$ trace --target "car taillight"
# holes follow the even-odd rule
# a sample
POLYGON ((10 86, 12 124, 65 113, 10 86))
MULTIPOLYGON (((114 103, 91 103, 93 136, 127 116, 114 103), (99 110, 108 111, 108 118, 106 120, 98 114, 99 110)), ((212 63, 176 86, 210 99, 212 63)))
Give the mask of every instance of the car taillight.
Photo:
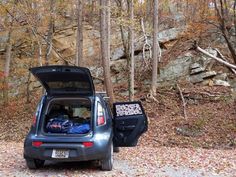
POLYGON ((37 147, 39 147, 44 143, 39 141, 34 141, 33 143, 32 141, 32 146, 37 147))
POLYGON ((104 110, 101 104, 99 103, 98 102, 97 111, 97 124, 98 126, 106 124, 106 120, 104 116, 104 110))
POLYGON ((93 146, 93 142, 83 142, 84 147, 92 147, 93 146))
POLYGON ((99 116, 97 120, 97 124, 100 125, 101 125, 105 124, 105 120, 104 116, 99 116))
POLYGON ((37 118, 35 114, 32 119, 32 125, 35 126, 36 126, 36 124, 37 118))

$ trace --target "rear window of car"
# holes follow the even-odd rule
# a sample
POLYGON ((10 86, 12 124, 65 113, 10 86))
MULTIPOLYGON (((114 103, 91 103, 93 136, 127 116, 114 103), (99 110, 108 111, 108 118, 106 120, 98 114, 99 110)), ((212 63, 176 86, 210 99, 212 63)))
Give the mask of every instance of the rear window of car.
POLYGON ((68 89, 83 90, 90 89, 90 84, 87 82, 78 82, 74 81, 64 82, 56 81, 58 82, 49 82, 47 83, 49 88, 55 90, 62 89, 66 90, 68 89))

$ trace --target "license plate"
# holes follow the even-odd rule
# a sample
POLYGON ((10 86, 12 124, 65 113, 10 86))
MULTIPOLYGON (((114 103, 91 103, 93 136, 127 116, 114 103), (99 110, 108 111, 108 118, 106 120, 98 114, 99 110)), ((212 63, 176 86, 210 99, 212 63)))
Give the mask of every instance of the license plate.
POLYGON ((69 150, 59 149, 53 149, 52 156, 52 158, 69 158, 69 150))

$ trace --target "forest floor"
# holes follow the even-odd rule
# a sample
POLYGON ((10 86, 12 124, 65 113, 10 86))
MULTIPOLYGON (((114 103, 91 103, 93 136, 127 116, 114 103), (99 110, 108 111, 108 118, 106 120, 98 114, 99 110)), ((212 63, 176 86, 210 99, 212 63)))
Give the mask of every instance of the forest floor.
MULTIPOLYGON (((55 164, 47 162, 45 168, 36 171, 27 169, 22 155, 23 147, 23 140, 31 125, 32 118, 39 96, 31 97, 31 103, 26 104, 24 99, 14 99, 10 101, 8 106, 1 106, 0 109, 0 176, 83 176, 182 176, 235 176, 236 172, 236 102, 229 89, 221 87, 198 86, 184 85, 179 84, 183 92, 187 105, 186 109, 187 113, 187 117, 183 117, 183 107, 179 92, 175 87, 158 89, 158 94, 155 100, 147 97, 148 91, 140 87, 143 92, 137 92, 136 99, 142 101, 149 119, 149 129, 140 140, 138 146, 134 148, 122 148, 120 153, 114 155, 114 170, 111 172, 105 172, 99 171, 96 164, 88 163, 59 163, 55 164)), ((116 86, 115 91, 118 101, 127 100, 128 97, 117 95, 125 89, 120 86, 116 86)))
POLYGON ((109 176, 144 176, 150 177, 154 176, 183 177, 198 177, 202 176, 213 177, 235 177, 236 171, 236 150, 223 150, 196 148, 190 148, 168 147, 164 146, 154 147, 148 143, 144 144, 142 143, 133 148, 122 148, 120 152, 114 154, 114 167, 112 171, 106 172, 100 171, 97 165, 90 162, 70 163, 58 163, 46 162, 44 168, 36 170, 29 170, 26 166, 25 162, 22 156, 23 148, 23 143, 19 142, 6 142, 0 141, 0 176, 68 176, 109 176))

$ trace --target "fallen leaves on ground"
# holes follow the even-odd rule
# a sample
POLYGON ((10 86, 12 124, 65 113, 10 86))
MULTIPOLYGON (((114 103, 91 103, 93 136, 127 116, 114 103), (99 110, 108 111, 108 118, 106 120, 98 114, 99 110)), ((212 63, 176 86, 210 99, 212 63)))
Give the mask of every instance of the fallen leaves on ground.
POLYGON ((0 141, 0 176, 7 176, 5 175, 14 176, 179 176, 187 177, 190 176, 222 176, 233 177, 236 173, 236 150, 219 150, 196 148, 189 148, 167 147, 162 146, 158 147, 153 147, 149 145, 146 146, 142 145, 132 148, 121 148, 120 153, 114 153, 114 169, 110 172, 106 172, 100 171, 98 167, 92 163, 60 163, 52 164, 48 163, 44 168, 37 170, 28 170, 23 157, 23 143, 7 142, 0 141))

